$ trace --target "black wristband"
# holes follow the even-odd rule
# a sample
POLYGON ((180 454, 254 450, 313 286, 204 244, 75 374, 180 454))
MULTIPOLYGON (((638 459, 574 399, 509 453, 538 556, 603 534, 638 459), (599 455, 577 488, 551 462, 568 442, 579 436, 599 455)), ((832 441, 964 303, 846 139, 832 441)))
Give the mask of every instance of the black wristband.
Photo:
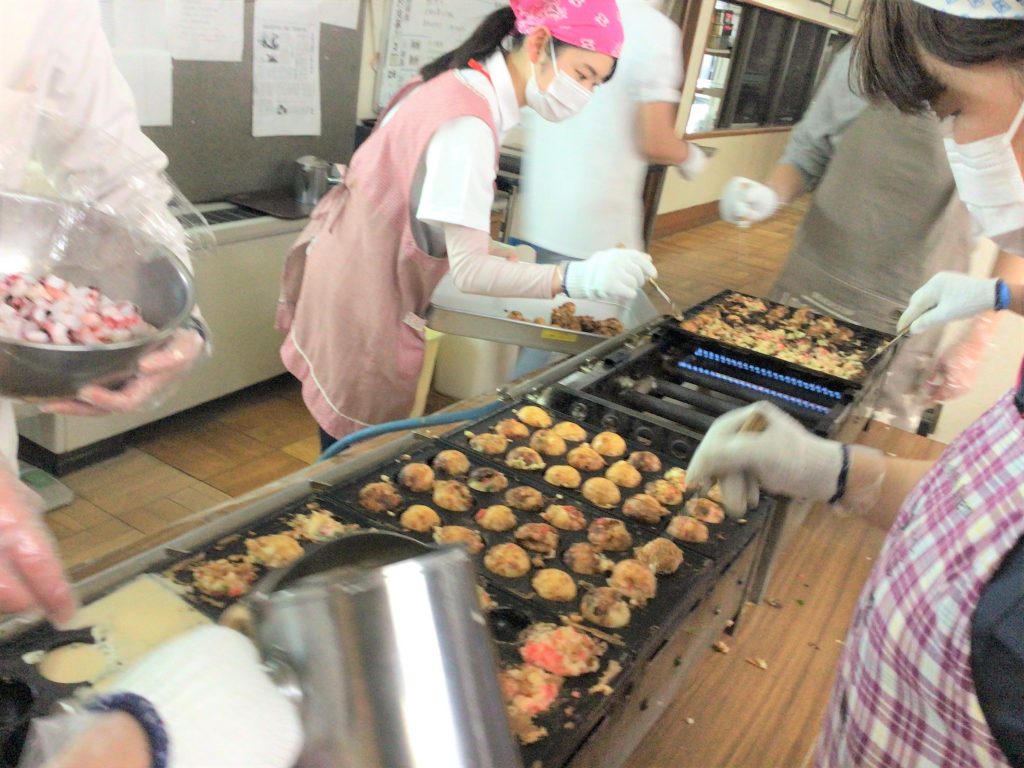
POLYGON ((142 696, 132 693, 122 692, 101 697, 90 702, 86 707, 87 712, 106 712, 123 711, 133 716, 140 725, 148 740, 152 757, 151 768, 167 768, 168 764, 169 742, 166 728, 159 714, 150 702, 142 696))
POLYGON ((568 271, 570 264, 567 260, 563 265, 562 269, 563 271, 561 286, 561 292, 568 297, 567 280, 568 271))
POLYGON ((830 505, 834 504, 841 500, 845 494, 849 471, 850 461, 850 451, 847 445, 844 443, 840 445, 842 457, 841 466, 837 480, 836 493, 827 501, 830 505))

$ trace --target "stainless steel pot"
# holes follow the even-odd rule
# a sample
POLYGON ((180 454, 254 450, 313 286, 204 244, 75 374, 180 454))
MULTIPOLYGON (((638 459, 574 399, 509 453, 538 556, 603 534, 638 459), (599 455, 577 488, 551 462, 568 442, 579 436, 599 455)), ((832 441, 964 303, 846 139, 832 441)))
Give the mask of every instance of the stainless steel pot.
POLYGON ((294 183, 295 198, 297 202, 307 205, 315 205, 325 193, 329 185, 328 178, 331 163, 311 155, 301 156, 296 161, 296 173, 294 183))
POLYGON ((304 725, 305 743, 297 768, 516 768, 522 764, 518 748, 509 730, 496 675, 496 656, 478 605, 472 564, 462 548, 431 549, 412 539, 395 534, 371 532, 351 535, 323 545, 288 567, 269 575, 242 604, 249 610, 250 630, 281 687, 296 699, 304 725))

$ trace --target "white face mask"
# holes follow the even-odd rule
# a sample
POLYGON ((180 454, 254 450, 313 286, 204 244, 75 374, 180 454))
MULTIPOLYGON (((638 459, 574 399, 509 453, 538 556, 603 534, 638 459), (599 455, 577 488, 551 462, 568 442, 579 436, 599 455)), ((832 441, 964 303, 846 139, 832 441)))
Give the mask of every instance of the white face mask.
POLYGON ((546 91, 541 91, 536 80, 535 65, 531 61, 531 75, 526 85, 525 96, 527 104, 543 118, 551 122, 559 122, 569 118, 578 113, 589 101, 592 93, 563 72, 557 65, 553 40, 549 38, 551 45, 551 61, 556 73, 546 91))
POLYGON ((1003 249, 1024 256, 1024 179, 1011 144, 1024 117, 1024 102, 1018 112, 1006 133, 964 144, 958 144, 951 138, 951 122, 944 122, 944 145, 959 195, 984 234, 1003 249))

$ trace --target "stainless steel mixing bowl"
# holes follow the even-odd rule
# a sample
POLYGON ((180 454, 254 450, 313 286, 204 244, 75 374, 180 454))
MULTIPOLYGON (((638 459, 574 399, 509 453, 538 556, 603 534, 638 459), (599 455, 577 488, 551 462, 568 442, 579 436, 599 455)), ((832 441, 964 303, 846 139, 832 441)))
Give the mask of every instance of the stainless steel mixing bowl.
POLYGON ((39 277, 51 272, 78 285, 94 286, 114 300, 134 301, 146 321, 158 330, 155 334, 125 342, 97 346, 40 344, 0 337, 0 395, 36 402, 73 397, 79 389, 88 384, 116 387, 132 375, 141 356, 158 346, 189 317, 196 299, 192 277, 185 265, 166 247, 123 220, 84 205, 40 197, 0 192, 0 275, 20 272, 39 277))

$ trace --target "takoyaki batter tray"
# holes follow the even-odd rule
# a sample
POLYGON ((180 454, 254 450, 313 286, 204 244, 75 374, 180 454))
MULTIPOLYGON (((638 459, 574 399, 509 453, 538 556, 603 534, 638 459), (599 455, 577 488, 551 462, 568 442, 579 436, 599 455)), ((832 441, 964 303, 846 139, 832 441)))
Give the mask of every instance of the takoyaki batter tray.
MULTIPOLYGON (((496 505, 506 504, 505 491, 488 492, 469 489, 472 502, 466 512, 452 512, 439 507, 431 492, 414 492, 401 485, 398 478, 402 468, 412 464, 432 464, 440 452, 453 449, 441 441, 431 441, 423 447, 325 492, 327 504, 336 509, 341 505, 352 511, 343 518, 361 516, 382 529, 393 530, 427 543, 437 543, 434 531, 413 531, 402 524, 402 513, 414 504, 433 508, 443 526, 461 526, 479 537, 472 555, 489 593, 501 604, 496 591, 509 592, 523 603, 554 617, 566 616, 606 635, 612 644, 620 644, 640 654, 650 643, 660 641, 664 627, 671 625, 677 613, 686 612, 699 600, 712 576, 711 561, 700 554, 680 547, 684 560, 676 572, 656 578, 656 596, 643 607, 631 606, 629 625, 619 629, 604 627, 585 621, 580 617, 580 602, 587 592, 608 586, 608 571, 601 571, 590 575, 577 573, 565 564, 566 551, 575 544, 588 544, 588 527, 600 518, 610 518, 631 540, 620 549, 602 551, 608 570, 617 563, 634 557, 634 550, 660 537, 660 533, 628 519, 609 515, 550 486, 526 472, 496 465, 468 451, 459 452, 468 459, 471 469, 499 470, 507 479, 509 489, 526 487, 535 491, 541 505, 535 510, 513 510, 517 526, 505 531, 486 530, 475 520, 475 512, 496 505), (487 567, 487 556, 492 547, 516 542, 514 531, 521 525, 546 522, 542 515, 549 505, 570 505, 577 509, 585 527, 579 530, 556 529, 557 540, 547 554, 528 550, 529 566, 524 575, 502 576, 487 567), (570 600, 556 601, 539 596, 532 579, 543 569, 551 569, 569 575, 577 592, 570 600), (360 489, 387 480, 399 495, 394 509, 375 514, 359 504, 360 489)), ((437 480, 466 479, 465 472, 452 477, 438 472, 437 480)))

